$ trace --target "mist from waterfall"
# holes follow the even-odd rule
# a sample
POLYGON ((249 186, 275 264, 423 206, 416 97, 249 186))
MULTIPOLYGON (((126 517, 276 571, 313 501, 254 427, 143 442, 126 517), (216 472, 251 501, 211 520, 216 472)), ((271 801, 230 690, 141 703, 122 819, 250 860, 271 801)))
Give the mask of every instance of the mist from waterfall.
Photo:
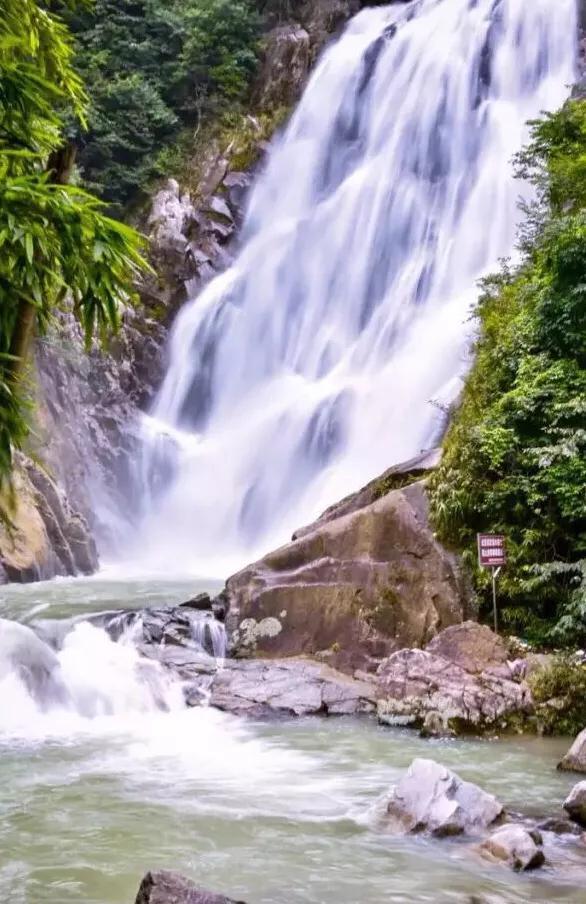
POLYGON ((292 530, 393 464, 437 443, 444 425, 443 407, 457 395, 469 359, 470 309, 477 296, 477 280, 514 249, 519 196, 528 190, 513 179, 512 157, 527 137, 526 121, 562 104, 574 77, 576 0, 418 0, 362 11, 323 56, 285 133, 276 139, 249 201, 240 250, 233 265, 183 308, 172 331, 167 376, 144 426, 144 513, 138 537, 127 555, 152 570, 169 568, 222 574, 290 536, 292 530))

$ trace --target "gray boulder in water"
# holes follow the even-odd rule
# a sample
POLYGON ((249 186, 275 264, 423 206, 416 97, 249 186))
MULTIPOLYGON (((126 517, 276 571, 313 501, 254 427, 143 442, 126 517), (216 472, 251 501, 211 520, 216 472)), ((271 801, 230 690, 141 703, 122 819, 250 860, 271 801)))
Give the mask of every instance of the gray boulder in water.
POLYGON ((56 656, 49 646, 42 641, 32 629, 21 624, 0 618, 0 680, 12 672, 16 672, 36 701, 42 704, 62 699, 66 692, 59 676, 60 665, 56 656))
POLYGON ((147 873, 143 879, 139 889, 135 904, 244 904, 233 899, 198 888, 194 883, 177 873, 164 870, 147 873))
POLYGON ((545 859, 542 848, 543 840, 539 832, 535 830, 530 831, 522 826, 508 825, 497 829, 480 847, 481 853, 489 858, 504 862, 517 871, 534 869, 543 865, 545 859))
POLYGON ((503 807, 495 797, 471 783, 463 781, 459 776, 442 765, 432 760, 416 758, 384 803, 384 811, 381 815, 382 828, 395 833, 411 833, 428 832, 438 837, 465 834, 474 834, 484 830, 493 824, 503 812, 503 807))
POLYGON ((586 729, 584 729, 576 738, 570 749, 558 765, 558 769, 568 771, 572 771, 586 773, 586 729))
POLYGON ((572 820, 576 822, 581 826, 586 828, 586 780, 576 784, 563 804, 564 808, 572 820))

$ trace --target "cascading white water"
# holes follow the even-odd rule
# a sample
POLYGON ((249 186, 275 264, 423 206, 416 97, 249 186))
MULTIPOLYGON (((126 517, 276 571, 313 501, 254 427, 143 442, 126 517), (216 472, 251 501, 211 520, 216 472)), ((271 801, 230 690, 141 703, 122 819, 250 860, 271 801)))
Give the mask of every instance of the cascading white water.
POLYGON ((521 187, 513 178, 511 159, 526 137, 525 121, 561 104, 575 73, 576 0, 415 0, 411 3, 364 10, 324 55, 285 134, 277 140, 250 200, 241 250, 233 266, 183 309, 173 331, 168 374, 145 428, 145 482, 158 490, 146 493, 145 515, 135 554, 150 566, 191 567, 201 572, 224 571, 287 535, 337 498, 437 440, 443 421, 436 404, 453 398, 466 365, 467 320, 478 277, 513 249, 521 187))
POLYGON ((29 627, 0 619, 0 736, 10 733, 45 736, 50 728, 58 731, 62 724, 79 726, 80 719, 86 721, 112 717, 119 722, 135 715, 163 711, 184 710, 185 706, 181 682, 173 678, 156 662, 142 658, 130 636, 114 642, 105 631, 84 621, 71 626, 58 651, 54 651, 29 627))

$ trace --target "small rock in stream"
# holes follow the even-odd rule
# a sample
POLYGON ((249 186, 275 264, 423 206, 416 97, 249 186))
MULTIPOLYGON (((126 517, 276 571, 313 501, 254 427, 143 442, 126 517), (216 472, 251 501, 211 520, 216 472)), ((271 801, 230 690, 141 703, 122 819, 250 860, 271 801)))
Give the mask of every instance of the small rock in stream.
POLYGON ((573 771, 586 773, 586 729, 584 729, 576 738, 570 749, 558 765, 558 769, 566 771, 573 771))
POLYGON ((203 890, 188 879, 175 872, 162 870, 154 872, 148 872, 143 879, 139 889, 135 904, 245 904, 245 902, 235 900, 222 895, 203 890))
POLYGON ((544 832, 550 832, 557 835, 581 835, 579 827, 569 820, 562 817, 552 817, 538 824, 537 829, 544 832))
POLYGON ((503 813, 503 807, 496 798, 472 783, 463 781, 459 776, 442 765, 432 760, 416 758, 386 800, 384 811, 381 815, 382 828, 398 834, 428 832, 438 837, 477 833, 491 826, 503 813))
POLYGON ((539 832, 535 830, 530 831, 521 826, 507 825, 498 829, 487 839, 481 844, 480 849, 482 854, 496 860, 503 861, 517 871, 531 870, 542 866, 545 860, 542 848, 543 840, 539 832))
POLYGON ((586 780, 576 784, 563 804, 564 808, 572 820, 582 827, 586 828, 586 780))

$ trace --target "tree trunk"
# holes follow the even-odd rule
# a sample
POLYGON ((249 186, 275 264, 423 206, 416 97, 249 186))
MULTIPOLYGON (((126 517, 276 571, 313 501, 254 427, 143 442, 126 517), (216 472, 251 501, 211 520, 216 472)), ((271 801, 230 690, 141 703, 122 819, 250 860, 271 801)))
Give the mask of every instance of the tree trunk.
POLYGON ((10 345, 10 354, 15 359, 9 363, 9 370, 13 379, 19 379, 22 375, 28 359, 36 324, 36 309, 30 302, 21 301, 18 308, 17 317, 10 345))
POLYGON ((77 151, 76 145, 71 141, 49 155, 47 170, 50 174, 50 180, 55 184, 65 185, 70 181, 72 172, 75 162, 77 151))

